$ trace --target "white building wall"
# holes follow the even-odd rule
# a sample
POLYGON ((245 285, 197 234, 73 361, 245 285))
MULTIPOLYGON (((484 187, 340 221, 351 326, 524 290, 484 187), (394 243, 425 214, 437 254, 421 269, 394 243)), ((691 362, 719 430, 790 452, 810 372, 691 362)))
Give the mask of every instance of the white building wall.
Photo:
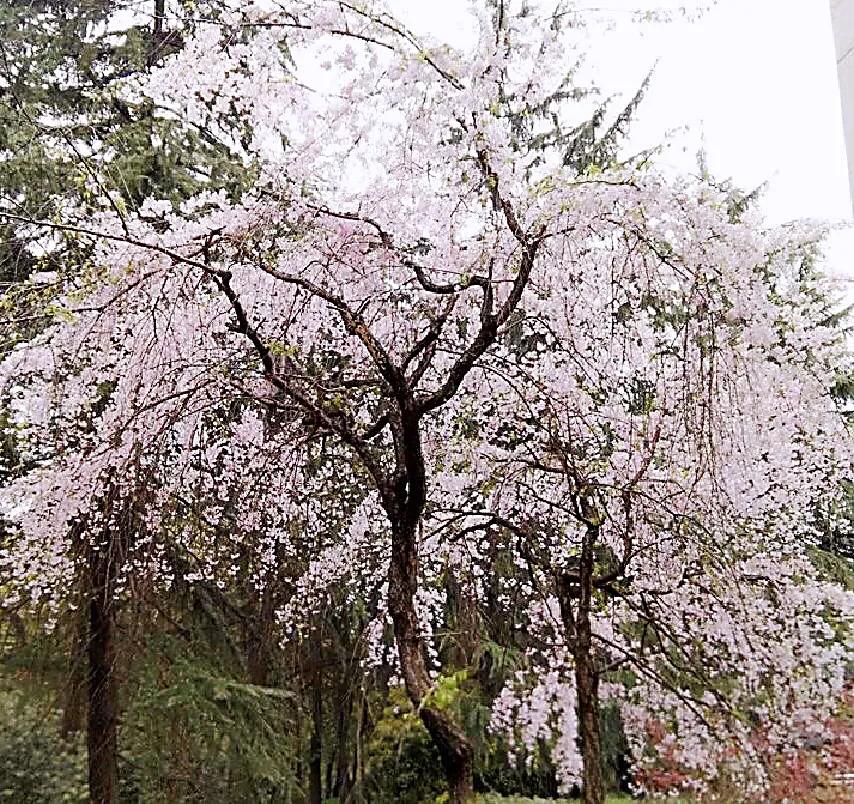
POLYGON ((854 196, 854 0, 831 0, 831 5, 840 89, 842 100, 842 109, 849 168, 849 182, 854 196))

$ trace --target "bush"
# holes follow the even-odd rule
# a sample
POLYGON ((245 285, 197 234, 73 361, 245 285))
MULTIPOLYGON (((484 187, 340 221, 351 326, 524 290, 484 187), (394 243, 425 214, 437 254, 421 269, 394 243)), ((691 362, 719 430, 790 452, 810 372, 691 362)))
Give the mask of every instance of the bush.
POLYGON ((59 738, 59 714, 52 710, 47 710, 25 699, 20 693, 0 690, 0 723, 4 724, 0 732, 0 801, 4 804, 57 804, 61 802, 87 802, 88 795, 85 746, 78 735, 66 742, 59 738))
POLYGON ((386 706, 376 724, 368 746, 368 756, 366 765, 365 796, 370 801, 393 801, 402 804, 420 804, 434 801, 446 788, 440 758, 428 733, 415 712, 404 690, 398 687, 390 689, 386 706))

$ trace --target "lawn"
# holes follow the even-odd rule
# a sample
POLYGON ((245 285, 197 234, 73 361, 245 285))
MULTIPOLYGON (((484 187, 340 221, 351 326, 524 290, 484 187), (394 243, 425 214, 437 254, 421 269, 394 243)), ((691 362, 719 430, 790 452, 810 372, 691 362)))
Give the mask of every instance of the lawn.
MULTIPOLYGON (((479 804, 577 804, 581 799, 554 799, 532 798, 504 797, 496 795, 483 795, 478 800, 479 804)), ((627 804, 637 800, 623 794, 614 794, 607 797, 606 804, 627 804)), ((666 800, 668 804, 693 804, 689 799, 681 798, 668 798, 666 800)))

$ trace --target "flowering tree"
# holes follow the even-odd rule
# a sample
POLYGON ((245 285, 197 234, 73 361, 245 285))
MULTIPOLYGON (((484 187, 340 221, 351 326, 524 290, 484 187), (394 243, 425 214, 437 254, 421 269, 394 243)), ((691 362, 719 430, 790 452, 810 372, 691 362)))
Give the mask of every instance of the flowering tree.
POLYGON ((534 574, 532 622, 544 640, 533 652, 539 709, 515 700, 509 687, 495 724, 507 728, 515 710, 531 750, 552 716, 568 730, 560 745, 566 784, 576 781, 582 758, 569 748, 580 737, 588 795, 598 787, 598 690, 600 678, 619 700, 634 740, 641 740, 651 711, 660 719, 674 706, 679 744, 671 749, 691 769, 714 775, 726 752, 734 760, 733 738, 753 760, 756 724, 763 723, 777 751, 808 729, 819 729, 843 682, 839 640, 821 612, 850 613, 850 603, 836 587, 818 582, 803 549, 819 540, 818 514, 839 497, 850 460, 850 441, 830 393, 839 356, 838 333, 824 327, 820 286, 802 280, 812 234, 762 231, 756 221, 735 221, 725 195, 704 186, 663 187, 648 175, 620 189, 617 197, 576 187, 559 205, 574 208, 590 192, 582 223, 566 220, 572 232, 570 279, 555 270, 537 288, 506 344, 481 363, 488 402, 455 424, 469 442, 456 459, 465 472, 450 477, 444 511, 436 511, 462 556, 477 556, 482 532, 503 527, 517 535, 516 559, 534 574), (768 632, 778 632, 789 659, 762 657, 768 632), (809 693, 791 667, 811 662, 809 693), (578 699, 578 713, 564 705, 570 689, 578 699), (572 683, 557 670, 564 664, 574 670, 572 683), (766 674, 789 666, 775 682, 766 674), (686 736, 690 722, 704 736, 686 736), (823 688, 825 704, 813 695, 823 688), (640 700, 643 714, 631 712, 640 700))
POLYGON ((481 36, 473 54, 421 43, 379 6, 306 0, 272 10, 261 4, 196 23, 195 34, 139 88, 188 126, 202 127, 257 169, 257 180, 238 202, 207 192, 179 206, 152 198, 131 214, 108 204, 100 215, 46 224, 97 244, 89 273, 68 282, 53 324, 5 359, 5 388, 19 410, 17 439, 31 448, 31 464, 6 490, 6 511, 22 531, 4 560, 23 591, 59 600, 75 560, 68 533, 96 542, 118 513, 133 535, 122 562, 158 561, 158 539, 197 550, 207 570, 226 559, 197 523, 233 517, 264 563, 277 563, 295 531, 323 531, 329 544, 307 567, 301 589, 315 589, 352 572, 382 579, 400 678, 440 754, 453 802, 473 797, 471 740, 442 701, 430 653, 429 586, 434 568, 450 562, 477 595, 488 567, 478 552, 484 530, 511 533, 540 647, 530 657, 549 666, 532 692, 522 676, 500 697, 494 724, 512 731, 518 722, 528 742, 551 735, 567 785, 581 776, 587 802, 600 802, 598 711, 600 695, 618 701, 640 761, 652 716, 678 734, 675 761, 710 775, 731 753, 721 734, 738 739, 738 757, 752 761, 750 716, 775 722, 775 746, 791 731, 811 729, 838 693, 842 658, 823 617, 847 617, 848 601, 833 588, 817 586, 801 549, 831 482, 850 466, 850 439, 829 399, 829 372, 841 357, 835 334, 821 327, 796 261, 816 236, 809 230, 762 231, 761 220, 736 216, 725 194, 703 182, 672 182, 646 168, 614 165, 604 170, 578 158, 578 140, 548 125, 570 113, 574 94, 554 70, 578 35, 574 11, 538 16, 525 6, 478 9, 481 36))

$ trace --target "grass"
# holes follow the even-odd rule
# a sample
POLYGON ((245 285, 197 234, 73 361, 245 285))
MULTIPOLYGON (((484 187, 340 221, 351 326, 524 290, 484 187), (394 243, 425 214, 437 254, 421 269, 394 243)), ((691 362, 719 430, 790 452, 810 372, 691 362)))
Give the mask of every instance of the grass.
MULTIPOLYGON (((579 804, 579 799, 553 799, 531 798, 503 797, 496 795, 485 795, 478 798, 479 804, 579 804)), ((613 794, 607 796, 606 804, 627 804, 637 800, 623 794, 613 794)), ((669 804, 693 804, 688 798, 669 798, 663 799, 669 804)))

